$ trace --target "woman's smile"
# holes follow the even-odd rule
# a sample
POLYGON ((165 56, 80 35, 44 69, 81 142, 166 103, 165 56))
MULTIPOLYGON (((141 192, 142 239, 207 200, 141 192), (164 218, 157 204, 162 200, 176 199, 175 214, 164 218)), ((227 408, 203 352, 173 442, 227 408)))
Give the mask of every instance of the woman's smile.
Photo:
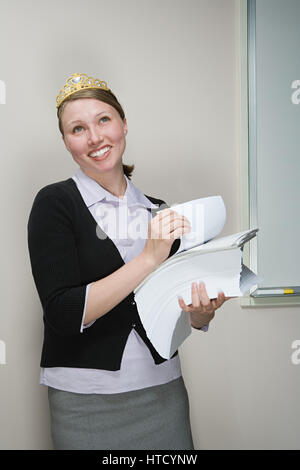
POLYGON ((110 153, 112 146, 108 145, 102 147, 98 150, 94 151, 88 155, 90 157, 97 161, 101 161, 105 159, 110 153))

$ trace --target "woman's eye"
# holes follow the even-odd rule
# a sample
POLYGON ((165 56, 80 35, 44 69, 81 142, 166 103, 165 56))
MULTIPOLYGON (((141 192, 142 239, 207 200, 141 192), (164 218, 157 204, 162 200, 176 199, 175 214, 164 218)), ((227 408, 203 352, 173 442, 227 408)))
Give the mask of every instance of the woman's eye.
MULTIPOLYGON (((76 126, 75 128, 74 126, 73 133, 77 133, 82 131, 81 130, 84 128, 81 126, 76 126)), ((105 116, 100 118, 99 123, 104 123, 108 121, 109 121, 109 117, 105 116)))
POLYGON ((100 122, 106 122, 110 119, 109 118, 105 116, 105 117, 100 118, 100 122))
POLYGON ((79 129, 79 131, 84 128, 81 126, 77 126, 73 129, 73 133, 77 133, 79 129))

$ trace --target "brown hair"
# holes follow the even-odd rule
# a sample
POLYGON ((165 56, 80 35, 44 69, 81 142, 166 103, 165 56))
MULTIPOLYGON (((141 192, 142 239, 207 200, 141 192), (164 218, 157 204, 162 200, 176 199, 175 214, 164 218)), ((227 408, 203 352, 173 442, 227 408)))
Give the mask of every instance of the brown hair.
MULTIPOLYGON (((83 98, 90 98, 97 99, 106 103, 114 107, 118 112, 122 120, 126 117, 123 109, 121 105, 114 94, 110 91, 99 89, 84 89, 76 92, 71 95, 64 100, 57 110, 57 114, 59 127, 62 136, 64 136, 62 122, 62 116, 65 105, 70 101, 83 98)), ((123 170, 125 174, 130 180, 134 169, 134 165, 127 165, 123 164, 123 170)))

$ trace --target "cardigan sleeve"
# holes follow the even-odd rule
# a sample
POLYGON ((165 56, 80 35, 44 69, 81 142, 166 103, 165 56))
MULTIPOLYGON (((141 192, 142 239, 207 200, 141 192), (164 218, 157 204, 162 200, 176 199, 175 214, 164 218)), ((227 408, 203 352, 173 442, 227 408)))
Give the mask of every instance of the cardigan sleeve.
POLYGON ((82 285, 76 247, 74 230, 71 216, 72 208, 68 207, 68 202, 61 198, 53 191, 49 191, 46 186, 37 194, 31 210, 28 222, 28 246, 32 272, 34 280, 44 312, 44 320, 57 334, 66 335, 80 334, 83 313, 85 301, 86 285, 82 285))
POLYGON ((83 313, 82 318, 81 326, 80 331, 82 334, 84 330, 85 329, 91 326, 97 320, 94 320, 85 325, 84 326, 84 321, 86 312, 86 308, 88 295, 91 284, 92 283, 89 283, 86 288, 85 300, 83 313))

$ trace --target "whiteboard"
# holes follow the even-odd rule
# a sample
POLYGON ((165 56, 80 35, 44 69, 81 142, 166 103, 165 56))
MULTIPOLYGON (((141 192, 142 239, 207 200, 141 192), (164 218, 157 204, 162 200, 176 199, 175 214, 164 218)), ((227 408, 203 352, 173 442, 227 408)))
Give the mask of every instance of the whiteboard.
POLYGON ((248 61, 249 111, 249 180, 250 226, 259 228, 256 245, 257 255, 257 273, 264 279, 259 287, 279 287, 300 286, 300 106, 300 0, 248 0, 248 61))

